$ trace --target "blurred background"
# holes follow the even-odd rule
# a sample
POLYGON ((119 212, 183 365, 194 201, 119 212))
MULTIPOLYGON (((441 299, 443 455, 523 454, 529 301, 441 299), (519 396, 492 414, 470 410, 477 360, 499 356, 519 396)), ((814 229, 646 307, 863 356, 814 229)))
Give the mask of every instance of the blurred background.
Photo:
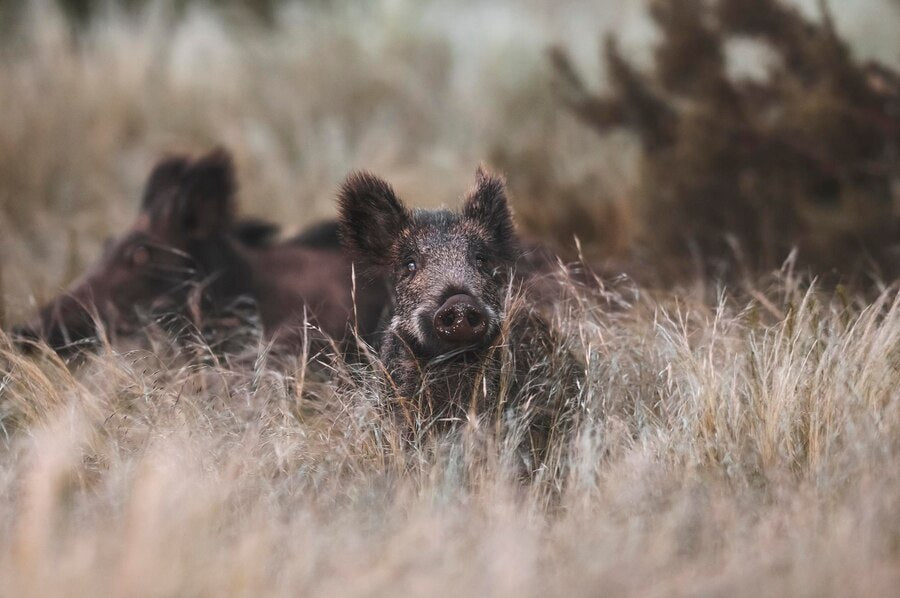
POLYGON ((0 1, 0 313, 8 323, 18 321, 98 257, 104 238, 126 228, 135 216, 144 179, 157 159, 175 151, 202 152, 220 144, 234 152, 239 172, 242 213, 272 219, 291 231, 333 214, 334 189, 351 168, 368 168, 391 180, 408 203, 427 206, 456 203, 471 183, 475 166, 483 160, 508 176, 517 218, 525 233, 550 245, 568 258, 576 257, 576 236, 587 258, 609 273, 625 272, 646 284, 662 287, 708 281, 745 284, 787 260, 830 280, 884 284, 898 274, 900 200, 900 3, 895 0, 792 1, 756 0, 676 0, 306 1, 74 0, 0 1))

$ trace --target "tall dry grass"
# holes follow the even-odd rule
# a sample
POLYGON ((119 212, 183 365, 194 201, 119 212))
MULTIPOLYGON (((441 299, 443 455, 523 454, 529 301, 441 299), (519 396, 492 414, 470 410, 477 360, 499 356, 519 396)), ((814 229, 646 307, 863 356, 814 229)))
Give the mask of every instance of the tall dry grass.
POLYGON ((900 295, 891 289, 870 305, 827 296, 787 278, 749 304, 723 298, 712 309, 682 297, 637 297, 632 288, 606 289, 606 299, 581 291, 556 314, 586 369, 576 429, 555 439, 555 451, 566 454, 564 467, 525 484, 515 477, 513 449, 488 426, 471 424, 452 437, 427 437, 411 449, 378 408, 378 366, 336 363, 324 380, 295 360, 271 367, 251 349, 249 366, 198 354, 188 358, 166 349, 100 352, 74 373, 50 354, 33 360, 3 349, 2 466, 0 470, 0 577, 6 595, 597 595, 889 595, 900 581, 900 371, 900 295))
MULTIPOLYGON (((250 331, 237 355, 222 356, 197 337, 177 344, 153 331, 142 348, 106 345, 79 364, 66 364, 50 353, 25 357, 0 336, 0 595, 498 595, 890 595, 900 584, 900 295, 892 285, 875 300, 821 292, 788 269, 770 281, 705 302, 716 288, 653 294, 623 279, 591 291, 572 286, 554 316, 566 345, 584 366, 576 428, 554 441, 560 469, 547 468, 523 485, 515 469, 514 447, 490 426, 469 424, 452 437, 427 437, 410 448, 380 411, 378 364, 332 361, 324 368, 295 357, 273 357, 250 331)), ((603 200, 630 225, 622 194, 631 186, 627 139, 603 143, 558 111, 546 86, 545 45, 564 39, 578 61, 593 62, 598 22, 626 31, 626 47, 640 55, 647 32, 638 5, 571 2, 563 12, 543 2, 346 4, 336 8, 288 6, 270 30, 197 5, 178 20, 156 5, 138 19, 111 9, 76 36, 50 4, 29 4, 30 15, 0 47, 0 262, 9 321, 19 319, 94 256, 104 235, 125 226, 136 208, 141 180, 161 152, 224 144, 237 152, 244 210, 299 225, 331 213, 332 189, 350 167, 367 166, 398 182, 399 191, 415 203, 449 203, 466 188, 476 162, 490 156, 507 167, 520 215, 536 229, 569 203, 593 209, 603 200)), ((889 38, 862 27, 860 50, 897 60, 889 38)), ((841 23, 865 22, 867 1, 836 6, 841 23)), ((584 217, 600 227, 602 210, 584 217)))

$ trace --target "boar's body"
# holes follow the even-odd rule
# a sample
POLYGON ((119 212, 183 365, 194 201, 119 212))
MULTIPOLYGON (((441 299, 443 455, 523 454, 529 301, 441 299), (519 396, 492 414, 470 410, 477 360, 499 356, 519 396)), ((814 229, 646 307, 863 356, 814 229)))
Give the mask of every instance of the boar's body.
POLYGON ((267 337, 283 348, 290 350, 300 347, 306 336, 325 341, 345 341, 355 328, 362 338, 372 339, 387 301, 387 294, 383 284, 358 282, 354 301, 354 275, 351 262, 338 243, 331 246, 320 243, 318 239, 308 240, 304 232, 295 239, 256 247, 244 245, 232 239, 225 251, 216 255, 229 257, 227 263, 221 263, 209 270, 220 274, 210 283, 208 312, 215 313, 238 297, 251 299, 267 337))
POLYGON ((200 326, 247 299, 256 307, 266 336, 286 347, 298 346, 309 334, 341 340, 353 326, 364 336, 374 333, 387 297, 385 286, 377 282, 354 289, 352 263, 339 244, 336 222, 324 223, 286 242, 273 241, 277 228, 257 221, 234 221, 236 185, 230 156, 219 149, 195 161, 179 156, 159 162, 146 183, 140 214, 129 231, 110 243, 103 255, 84 276, 59 297, 49 302, 34 321, 16 330, 20 339, 42 340, 60 352, 95 339, 99 325, 110 335, 131 333, 141 322, 141 315, 181 314, 200 326))

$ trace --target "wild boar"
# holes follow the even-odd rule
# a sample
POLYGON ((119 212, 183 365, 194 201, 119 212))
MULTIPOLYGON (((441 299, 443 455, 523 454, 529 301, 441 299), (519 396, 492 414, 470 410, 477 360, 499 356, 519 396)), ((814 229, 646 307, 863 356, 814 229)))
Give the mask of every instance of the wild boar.
POLYGON ((236 220, 236 181, 230 154, 220 149, 194 160, 181 155, 162 160, 153 170, 146 184, 138 217, 128 231, 109 243, 102 256, 81 279, 41 309, 36 319, 14 331, 20 339, 43 340, 58 351, 71 348, 95 338, 98 323, 110 333, 129 333, 140 321, 139 315, 190 314, 193 320, 216 313, 244 297, 255 303, 266 336, 289 346, 298 343, 309 330, 301 330, 305 312, 312 331, 340 341, 354 326, 363 338, 374 333, 388 294, 380 281, 354 287, 351 261, 341 248, 335 222, 326 222, 293 239, 277 243, 271 239, 275 226, 236 220))
POLYGON ((367 172, 351 173, 338 194, 341 239, 359 267, 376 277, 389 280, 393 304, 387 321, 379 354, 387 375, 393 413, 399 405, 403 416, 443 421, 465 419, 471 414, 502 416, 511 410, 528 419, 544 438, 575 397, 576 366, 562 337, 530 303, 526 293, 527 275, 517 270, 523 254, 508 205, 505 181, 479 167, 474 188, 468 193, 461 211, 407 209, 387 182, 367 172))

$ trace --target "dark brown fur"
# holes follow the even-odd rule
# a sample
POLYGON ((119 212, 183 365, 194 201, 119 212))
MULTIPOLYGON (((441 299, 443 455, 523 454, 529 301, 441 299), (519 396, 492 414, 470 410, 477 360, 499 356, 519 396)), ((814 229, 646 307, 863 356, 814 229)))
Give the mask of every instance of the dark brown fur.
POLYGON ((140 212, 131 229, 109 245, 103 255, 82 278, 41 310, 36 320, 19 329, 19 337, 42 339, 59 351, 95 337, 98 322, 109 333, 129 333, 140 323, 139 314, 182 313, 198 324, 246 297, 255 303, 265 334, 283 344, 294 345, 308 332, 301 328, 306 316, 313 334, 342 340, 356 323, 363 337, 374 333, 387 296, 383 283, 358 284, 356 311, 352 301, 353 282, 351 261, 340 248, 335 222, 324 223, 289 241, 273 242, 275 227, 255 221, 236 222, 235 179, 229 155, 219 149, 195 161, 179 156, 159 162, 148 179, 140 212))
POLYGON ((387 183, 368 173, 350 175, 339 195, 342 240, 361 266, 390 280, 394 305, 380 350, 392 396, 391 405, 408 419, 433 422, 465 419, 468 414, 485 414, 500 417, 510 409, 518 413, 517 419, 532 422, 530 430, 545 438, 565 409, 562 404, 574 397, 570 383, 578 378, 564 343, 520 291, 527 286, 527 278, 516 268, 523 256, 508 207, 504 180, 478 169, 475 187, 468 195, 461 211, 437 210, 407 210, 387 183), (437 332, 436 312, 449 297, 461 294, 469 297, 487 313, 487 334, 470 345, 446 343, 437 332), (562 378, 568 384, 549 388, 562 378))

